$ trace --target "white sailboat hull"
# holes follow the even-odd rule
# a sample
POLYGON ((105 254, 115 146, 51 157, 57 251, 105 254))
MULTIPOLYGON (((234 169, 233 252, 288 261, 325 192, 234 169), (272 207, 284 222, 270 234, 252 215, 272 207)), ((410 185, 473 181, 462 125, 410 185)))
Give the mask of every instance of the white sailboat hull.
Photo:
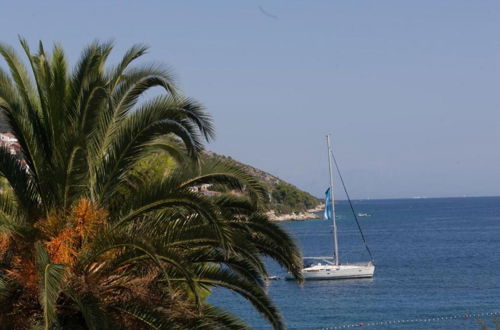
MULTIPOLYGON (((369 278, 373 277, 374 273, 375 267, 372 263, 364 264, 345 264, 341 265, 325 264, 318 263, 311 266, 303 269, 302 273, 305 280, 327 280, 348 279, 365 278, 369 278)), ((291 275, 287 275, 286 279, 292 279, 291 275)))

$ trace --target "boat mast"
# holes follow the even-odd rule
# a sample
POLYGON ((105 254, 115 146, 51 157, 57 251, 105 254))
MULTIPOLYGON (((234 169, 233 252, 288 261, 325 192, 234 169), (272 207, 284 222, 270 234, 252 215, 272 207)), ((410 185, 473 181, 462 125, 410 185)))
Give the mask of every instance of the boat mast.
POLYGON ((333 228, 333 236, 335 256, 335 265, 339 265, 338 241, 337 235, 336 218, 336 214, 334 202, 333 179, 332 163, 331 158, 331 153, 332 153, 331 149, 330 134, 325 137, 327 138, 328 156, 329 169, 330 181, 330 192, 331 200, 333 228))

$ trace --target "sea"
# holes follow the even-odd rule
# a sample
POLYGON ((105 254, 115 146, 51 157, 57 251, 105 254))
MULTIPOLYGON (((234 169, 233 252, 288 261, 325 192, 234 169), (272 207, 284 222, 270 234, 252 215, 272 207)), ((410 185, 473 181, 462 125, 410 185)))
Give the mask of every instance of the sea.
MULTIPOLYGON (((269 281, 268 290, 269 294, 284 316, 288 329, 342 329, 357 328, 380 329, 481 329, 481 320, 494 330, 493 318, 500 313, 500 197, 479 197, 475 198, 460 198, 360 200, 353 202, 357 213, 368 214, 358 218, 376 264, 374 279, 309 281, 301 285, 283 279, 286 272, 272 261, 266 260, 270 274, 282 279, 269 281)), ((323 256, 332 254, 332 224, 327 220, 286 221, 279 224, 294 237, 301 248, 304 256, 323 256)), ((337 204, 339 236, 340 262, 356 262, 369 260, 369 256, 365 249, 347 202, 341 201, 337 204)), ((226 309, 239 316, 255 329, 270 329, 269 325, 242 297, 223 289, 215 289, 208 302, 226 309)))

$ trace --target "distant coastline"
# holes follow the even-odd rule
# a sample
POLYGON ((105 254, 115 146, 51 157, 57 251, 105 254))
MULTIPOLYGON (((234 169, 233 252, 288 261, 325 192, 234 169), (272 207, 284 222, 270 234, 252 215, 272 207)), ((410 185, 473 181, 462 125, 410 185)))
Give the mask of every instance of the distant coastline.
POLYGON ((323 211, 325 206, 323 203, 314 208, 306 210, 305 212, 295 212, 284 214, 275 215, 275 211, 272 210, 266 213, 270 220, 271 221, 281 222, 282 221, 301 221, 319 219, 322 217, 316 213, 323 211))

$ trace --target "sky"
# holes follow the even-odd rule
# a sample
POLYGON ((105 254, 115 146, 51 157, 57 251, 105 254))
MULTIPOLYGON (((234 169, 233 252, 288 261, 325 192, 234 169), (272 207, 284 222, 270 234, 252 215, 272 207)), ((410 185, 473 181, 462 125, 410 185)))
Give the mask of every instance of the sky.
POLYGON ((112 60, 116 61, 128 47, 141 42, 151 47, 145 61, 166 64, 172 69, 183 92, 201 102, 213 116, 218 136, 207 148, 265 170, 320 197, 329 183, 325 134, 332 134, 334 150, 352 198, 389 198, 500 195, 500 1, 428 0, 272 1, 2 1, 0 13, 0 40, 19 48, 18 35, 25 37, 35 48, 40 39, 47 45, 57 42, 63 46, 71 61, 75 62, 84 46, 94 40, 113 40, 116 45, 112 60))

